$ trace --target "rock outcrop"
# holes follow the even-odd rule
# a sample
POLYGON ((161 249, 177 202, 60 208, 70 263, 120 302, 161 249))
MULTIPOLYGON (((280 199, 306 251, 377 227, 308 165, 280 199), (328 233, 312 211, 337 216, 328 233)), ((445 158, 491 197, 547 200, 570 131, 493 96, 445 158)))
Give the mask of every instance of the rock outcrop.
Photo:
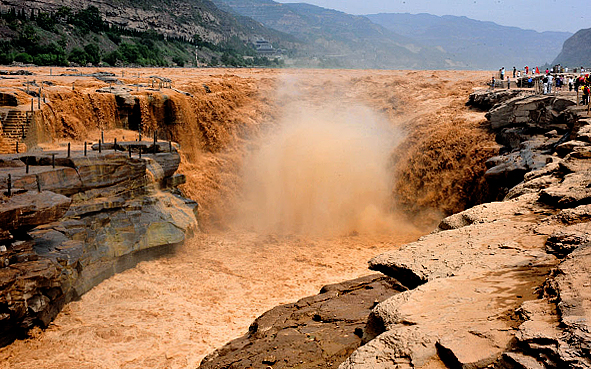
POLYGON ((471 106, 481 110, 487 111, 496 105, 504 102, 508 100, 519 96, 523 96, 528 94, 522 90, 516 89, 498 89, 492 91, 484 90, 480 90, 476 91, 469 96, 469 100, 466 104, 467 106, 471 106))
POLYGON ((6 156, 0 169, 0 188, 3 192, 0 214, 0 233, 2 244, 0 248, 0 345, 5 345, 35 325, 47 326, 65 304, 115 273, 135 265, 138 261, 171 251, 174 246, 180 244, 197 226, 196 216, 197 204, 181 196, 175 186, 184 182, 182 176, 174 174, 180 162, 180 157, 174 146, 167 143, 130 142, 118 144, 119 151, 108 150, 91 152, 85 157, 82 152, 72 152, 70 156, 63 152, 47 152, 6 156), (146 153, 141 159, 136 153, 139 149, 146 153))
MULTIPOLYGON (((489 117, 496 119, 495 127, 505 146, 503 154, 491 160, 500 176, 512 183, 499 181, 498 185, 507 188, 501 201, 483 204, 443 219, 434 232, 396 250, 376 256, 369 263, 370 268, 395 279, 408 289, 378 303, 371 311, 361 335, 361 346, 340 364, 340 369, 369 368, 504 368, 510 369, 591 368, 591 340, 589 322, 591 311, 591 267, 591 146, 588 139, 565 145, 571 138, 583 137, 591 127, 591 119, 582 114, 571 100, 545 96, 517 96, 495 106, 489 117), (498 166, 510 162, 524 162, 517 176, 512 168, 498 166)), ((259 357, 256 348, 266 349, 260 342, 269 342, 269 338, 252 332, 209 357, 201 366, 228 368, 243 359, 240 350, 248 357, 259 357)), ((273 362, 250 362, 251 367, 294 367, 278 360, 273 362)), ((273 332, 286 325, 287 319, 279 319, 265 328, 273 332)), ((325 360, 320 366, 329 367, 337 362, 325 360)), ((304 347, 291 345, 292 352, 304 347)), ((482 101, 498 98, 481 96, 482 101)), ((297 365, 307 368, 308 360, 297 365)), ((279 351, 280 341, 273 341, 279 351)), ((321 295, 308 299, 320 299, 321 295)))
POLYGON ((361 343, 361 338, 370 310, 378 303, 397 293, 406 289, 394 279, 380 275, 372 275, 354 280, 323 287, 318 295, 302 299, 295 303, 279 306, 269 311, 260 317, 251 325, 247 334, 233 341, 206 357, 201 364, 200 368, 225 368, 290 367, 307 368, 328 367, 339 364, 352 353, 361 343))
MULTIPOLYGON (((487 160, 488 171, 484 174, 486 179, 491 186, 499 189, 499 198, 504 197, 510 189, 523 181, 526 173, 543 168, 555 159, 552 154, 557 153, 563 156, 575 146, 570 141, 576 119, 577 109, 573 100, 565 97, 557 97, 553 95, 540 95, 522 96, 518 95, 494 106, 486 115, 497 135, 497 142, 505 147, 500 155, 487 160)), ((493 96, 498 92, 488 92, 493 96)))

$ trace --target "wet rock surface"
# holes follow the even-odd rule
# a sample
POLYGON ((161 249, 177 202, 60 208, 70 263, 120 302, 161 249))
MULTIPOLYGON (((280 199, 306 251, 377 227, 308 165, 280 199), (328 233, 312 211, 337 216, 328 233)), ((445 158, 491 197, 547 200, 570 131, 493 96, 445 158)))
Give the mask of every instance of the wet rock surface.
MULTIPOLYGON (((161 152, 139 158, 137 153, 132 157, 126 152, 107 151, 83 153, 47 152, 6 156, 1 162, 0 177, 6 178, 0 185, 3 194, 0 205, 0 291, 0 345, 5 345, 22 336, 33 326, 47 326, 66 303, 83 294, 102 280, 139 262, 169 251, 197 228, 196 216, 197 204, 182 197, 174 185, 185 182, 175 172, 180 161, 179 153, 168 143, 163 143, 161 152)), ((149 144, 136 143, 135 146, 147 148, 149 144)))
POLYGON ((312 368, 337 366, 347 358, 361 343, 361 337, 370 311, 375 305, 393 295, 406 289, 394 279, 378 274, 323 287, 318 295, 302 299, 297 302, 276 307, 255 320, 246 335, 233 341, 206 357, 201 364, 200 368, 293 368, 312 368))
MULTIPOLYGON (((470 98, 474 106, 486 106, 499 103, 488 116, 504 147, 500 156, 490 160, 489 184, 499 187, 499 201, 480 205, 444 219, 434 232, 396 250, 379 255, 370 260, 369 267, 397 280, 409 290, 390 296, 372 308, 362 332, 361 345, 339 365, 342 369, 365 368, 513 368, 537 369, 560 368, 591 368, 591 338, 588 324, 591 312, 591 192, 591 148, 585 136, 591 122, 568 98, 549 96, 511 96, 493 91, 484 91, 470 98)), ((282 349, 281 345, 271 346, 262 344, 268 337, 256 334, 256 322, 250 333, 219 350, 203 362, 202 367, 229 367, 250 357, 264 357, 263 352, 282 349)), ((289 367, 332 367, 336 361, 319 362, 316 358, 289 367)), ((281 360, 257 361, 248 363, 252 367, 281 367, 281 360)), ((290 341, 289 352, 307 352, 304 346, 290 341)), ((269 331, 278 332, 286 321, 265 324, 269 331)), ((336 332, 325 337, 338 337, 336 332)))

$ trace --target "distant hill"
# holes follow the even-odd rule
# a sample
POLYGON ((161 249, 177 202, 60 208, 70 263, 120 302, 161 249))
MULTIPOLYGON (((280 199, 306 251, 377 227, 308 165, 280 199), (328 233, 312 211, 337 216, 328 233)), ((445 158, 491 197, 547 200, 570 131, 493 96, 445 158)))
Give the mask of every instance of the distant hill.
POLYGON ((266 26, 292 35, 306 43, 307 46, 299 50, 300 61, 310 60, 313 66, 315 61, 317 66, 355 68, 438 69, 454 67, 461 67, 449 56, 433 47, 425 46, 410 37, 402 36, 370 21, 367 17, 351 15, 341 12, 303 3, 278 3, 271 0, 213 0, 220 8, 255 19, 266 26))
POLYGON ((591 28, 579 30, 571 37, 565 41, 562 50, 553 62, 554 65, 559 64, 573 68, 576 67, 591 67, 591 28))
POLYGON ((435 47, 439 47, 450 59, 457 60, 471 69, 485 69, 496 70, 503 66, 509 69, 513 67, 522 68, 526 65, 532 66, 543 65, 552 61, 555 55, 559 53, 564 41, 573 34, 566 32, 539 32, 512 27, 502 26, 492 22, 477 21, 466 17, 448 16, 436 16, 428 14, 388 13, 366 15, 371 21, 403 36, 411 37, 418 42, 435 47))

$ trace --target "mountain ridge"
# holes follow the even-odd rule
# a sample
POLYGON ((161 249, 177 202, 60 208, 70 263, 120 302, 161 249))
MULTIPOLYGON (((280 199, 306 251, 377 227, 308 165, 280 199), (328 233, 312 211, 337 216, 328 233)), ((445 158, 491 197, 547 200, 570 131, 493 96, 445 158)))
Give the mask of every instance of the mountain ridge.
POLYGON ((516 27, 503 26, 489 21, 481 21, 462 16, 454 16, 450 15, 440 16, 424 13, 417 14, 403 13, 381 13, 365 15, 370 20, 404 36, 411 36, 419 42, 436 47, 441 47, 447 53, 474 69, 487 69, 496 70, 502 66, 522 68, 526 65, 532 66, 550 63, 560 51, 563 42, 573 34, 566 32, 539 32, 532 30, 526 30, 516 27))
POLYGON ((270 0, 213 0, 219 7, 252 18, 268 27, 290 34, 307 43, 307 47, 299 55, 320 59, 319 66, 354 68, 401 69, 445 69, 455 65, 454 61, 448 61, 445 55, 435 48, 427 47, 407 37, 399 35, 371 21, 364 16, 358 16, 305 3, 280 3, 270 0))

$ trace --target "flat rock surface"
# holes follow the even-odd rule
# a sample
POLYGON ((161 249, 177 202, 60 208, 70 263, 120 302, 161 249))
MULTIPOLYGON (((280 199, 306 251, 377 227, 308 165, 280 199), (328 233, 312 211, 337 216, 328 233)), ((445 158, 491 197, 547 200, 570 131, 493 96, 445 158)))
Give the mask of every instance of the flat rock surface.
POLYGON ((378 271, 398 279, 403 284, 411 288, 437 278, 448 277, 477 270, 493 270, 522 263, 527 263, 537 258, 544 257, 543 247, 546 239, 545 235, 534 234, 535 225, 526 221, 513 221, 509 219, 500 219, 489 223, 475 224, 467 227, 435 233, 422 237, 419 241, 405 245, 399 249, 376 256, 369 263, 370 269, 378 271), (525 233, 529 237, 522 237, 525 233))
POLYGON ((422 367, 432 361, 440 361, 450 367, 485 367, 495 362, 510 345, 513 338, 513 332, 520 323, 514 312, 523 302, 537 297, 537 289, 545 280, 550 268, 557 263, 553 258, 542 257, 525 266, 517 266, 481 273, 474 271, 465 275, 436 279, 416 288, 390 298, 373 309, 365 333, 370 343, 360 348, 340 368, 366 368, 379 367, 378 352, 387 349, 395 362, 409 358, 411 367, 422 367), (421 340, 409 344, 406 332, 410 329, 421 340))
MULTIPOLYGON (((558 274, 555 279, 557 287, 559 301, 558 308, 561 318, 561 323, 565 326, 565 330, 568 335, 565 339, 571 346, 575 346, 579 352, 586 356, 586 364, 591 366, 591 329, 590 325, 591 319, 591 282, 589 278, 591 275, 591 246, 587 245, 576 250, 567 257, 560 265, 558 269, 558 274)), ((587 230, 591 232, 591 226, 587 230)))

